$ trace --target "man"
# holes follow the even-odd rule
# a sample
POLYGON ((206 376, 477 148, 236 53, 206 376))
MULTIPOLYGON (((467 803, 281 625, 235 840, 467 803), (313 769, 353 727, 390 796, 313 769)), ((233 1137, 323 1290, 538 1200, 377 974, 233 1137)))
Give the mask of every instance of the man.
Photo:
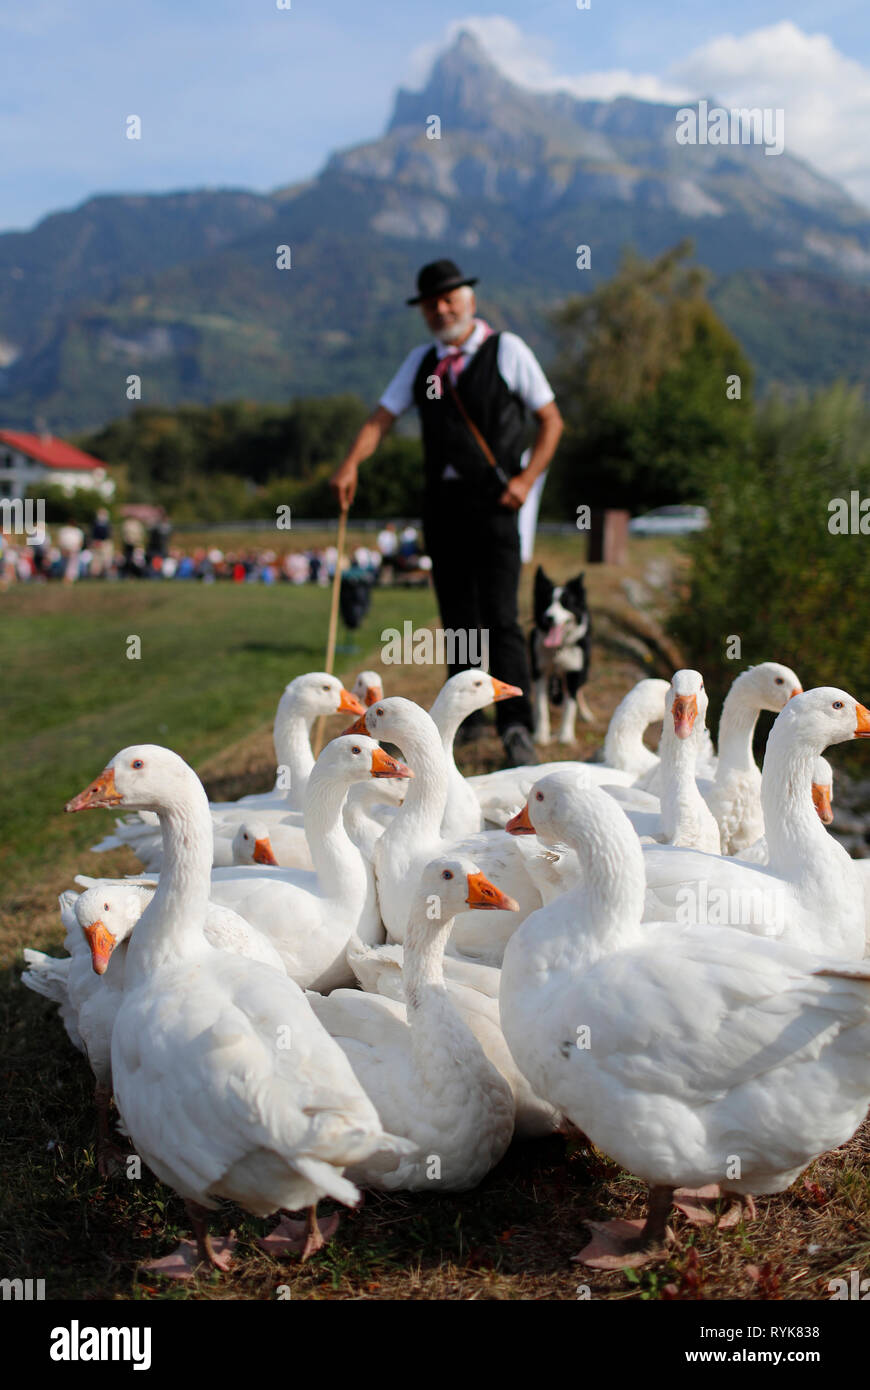
MULTIPOLYGON (((563 428, 553 392, 530 348, 513 333, 494 333, 476 314, 475 277, 466 277, 452 261, 444 259, 424 266, 417 277, 417 294, 406 302, 419 307, 435 342, 415 348, 400 367, 330 482, 341 506, 351 505, 356 488, 359 464, 373 454, 397 417, 414 404, 420 414, 424 457, 423 525, 443 628, 488 631, 489 668, 500 680, 522 687, 523 695, 496 704, 496 721, 511 763, 518 764, 538 762, 531 734, 530 675, 526 644, 517 617, 517 591, 521 567, 517 514, 530 489, 551 460, 563 428), (537 431, 527 468, 521 466, 526 409, 537 419, 537 431)), ((450 675, 464 666, 454 664, 450 675)))

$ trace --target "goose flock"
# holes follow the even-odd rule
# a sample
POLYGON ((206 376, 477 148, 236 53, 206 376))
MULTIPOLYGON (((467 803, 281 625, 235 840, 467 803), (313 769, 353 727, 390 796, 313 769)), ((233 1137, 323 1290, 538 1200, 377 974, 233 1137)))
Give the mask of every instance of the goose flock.
POLYGON ((480 669, 448 679, 429 712, 402 696, 386 696, 378 672, 362 671, 351 692, 325 672, 297 676, 282 693, 274 724, 276 783, 268 794, 210 803, 196 773, 173 750, 145 743, 121 749, 65 809, 114 809, 122 816, 95 849, 131 847, 145 872, 128 880, 82 876, 59 900, 67 957, 26 950, 25 985, 56 1002, 68 1036, 93 1069, 99 1171, 110 1175, 120 1152, 111 1118, 155 1175, 184 1199, 194 1239, 146 1268, 171 1278, 231 1266, 233 1241, 210 1238, 207 1217, 222 1198, 278 1223, 260 1244, 271 1253, 308 1256, 330 1238, 338 1220, 317 1221, 322 1197, 353 1207, 364 1189, 464 1192, 481 1182, 513 1142, 573 1126, 651 1189, 646 1221, 596 1223, 579 1260, 605 1270, 641 1263, 662 1253, 673 1203, 688 1211, 702 1189, 752 1215, 755 1196, 784 1190, 810 1161, 851 1138, 870 1105, 870 887, 864 870, 825 829, 833 814, 828 746, 870 736, 870 710, 833 686, 804 691, 794 670, 768 661, 740 673, 724 702, 715 755, 706 725, 707 695, 697 670, 638 682, 613 713, 600 761, 551 763, 465 778, 454 763, 453 738, 466 715, 519 692, 480 669), (346 713, 357 720, 313 758, 310 735, 318 717, 346 713), (760 771, 752 741, 762 709, 776 715, 760 771), (657 754, 643 740, 647 728, 663 723, 657 754))

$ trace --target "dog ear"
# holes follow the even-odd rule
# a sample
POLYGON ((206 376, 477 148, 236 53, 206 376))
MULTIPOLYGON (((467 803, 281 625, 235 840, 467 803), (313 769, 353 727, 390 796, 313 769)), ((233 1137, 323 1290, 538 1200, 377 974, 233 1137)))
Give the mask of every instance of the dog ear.
POLYGON ((547 576, 540 564, 535 572, 534 591, 534 596, 536 604, 544 600, 548 600, 553 588, 552 582, 547 576))

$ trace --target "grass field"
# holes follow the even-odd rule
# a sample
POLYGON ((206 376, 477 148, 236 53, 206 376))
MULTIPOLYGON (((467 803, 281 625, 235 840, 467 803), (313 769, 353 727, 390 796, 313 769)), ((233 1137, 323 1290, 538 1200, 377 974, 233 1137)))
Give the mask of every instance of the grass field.
MULTIPOLYGON (((142 1280, 136 1263, 166 1251, 186 1227, 182 1204, 153 1179, 99 1178, 95 1165, 90 1071, 70 1046, 53 1006, 19 985, 22 945, 61 951, 56 896, 79 872, 117 874, 138 868, 129 850, 95 857, 87 848, 111 828, 110 814, 65 818, 62 807, 125 742, 152 741, 173 745, 199 770, 212 796, 234 796, 272 785, 271 720, 279 691, 297 673, 322 666, 328 595, 325 590, 137 583, 12 590, 1 596, 0 663, 8 680, 1 756, 14 794, 4 800, 0 999, 2 1097, 0 1124, 0 1277, 45 1278, 47 1298, 264 1299, 286 1283, 296 1298, 575 1299, 582 1282, 595 1298, 827 1298, 827 1280, 853 1267, 866 1271, 870 1254, 870 1137, 866 1129, 845 1149, 820 1161, 787 1195, 759 1201, 759 1221, 721 1233, 674 1220, 677 1243, 665 1262, 637 1275, 584 1272, 569 1259, 584 1242, 584 1220, 643 1212, 644 1188, 594 1149, 569 1138, 515 1146, 478 1189, 461 1197, 368 1195, 359 1211, 344 1214, 336 1239, 306 1266, 266 1258, 251 1242, 269 1226, 226 1208, 212 1221, 214 1231, 238 1230, 241 1242, 235 1267, 228 1278, 206 1277, 184 1287, 142 1280), (127 642, 141 637, 141 660, 127 659, 127 642)), ((633 542, 626 569, 596 566, 587 573, 596 631, 589 701, 598 718, 577 743, 581 757, 600 744, 609 714, 628 686, 642 674, 661 674, 677 659, 656 621, 675 583, 672 552, 660 542, 633 542)), ((381 628, 434 619, 431 593, 379 589, 354 653, 340 651, 336 670, 346 680, 378 660, 381 628)), ((443 674, 432 667, 386 668, 386 690, 429 702, 443 674)), ((578 540, 561 538, 543 543, 539 559, 559 579, 582 566, 578 540)), ((464 763, 469 772, 499 765, 500 746, 490 737, 464 763)), ((530 573, 522 591, 527 613, 530 573)))

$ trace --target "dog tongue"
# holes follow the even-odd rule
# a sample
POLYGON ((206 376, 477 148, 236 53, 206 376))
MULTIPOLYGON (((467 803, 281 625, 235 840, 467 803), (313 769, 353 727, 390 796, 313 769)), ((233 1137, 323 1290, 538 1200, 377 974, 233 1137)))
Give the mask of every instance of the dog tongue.
POLYGON ((562 640, 564 629, 564 625, 554 625, 545 636, 544 641, 544 646, 548 648, 558 647, 562 640))

